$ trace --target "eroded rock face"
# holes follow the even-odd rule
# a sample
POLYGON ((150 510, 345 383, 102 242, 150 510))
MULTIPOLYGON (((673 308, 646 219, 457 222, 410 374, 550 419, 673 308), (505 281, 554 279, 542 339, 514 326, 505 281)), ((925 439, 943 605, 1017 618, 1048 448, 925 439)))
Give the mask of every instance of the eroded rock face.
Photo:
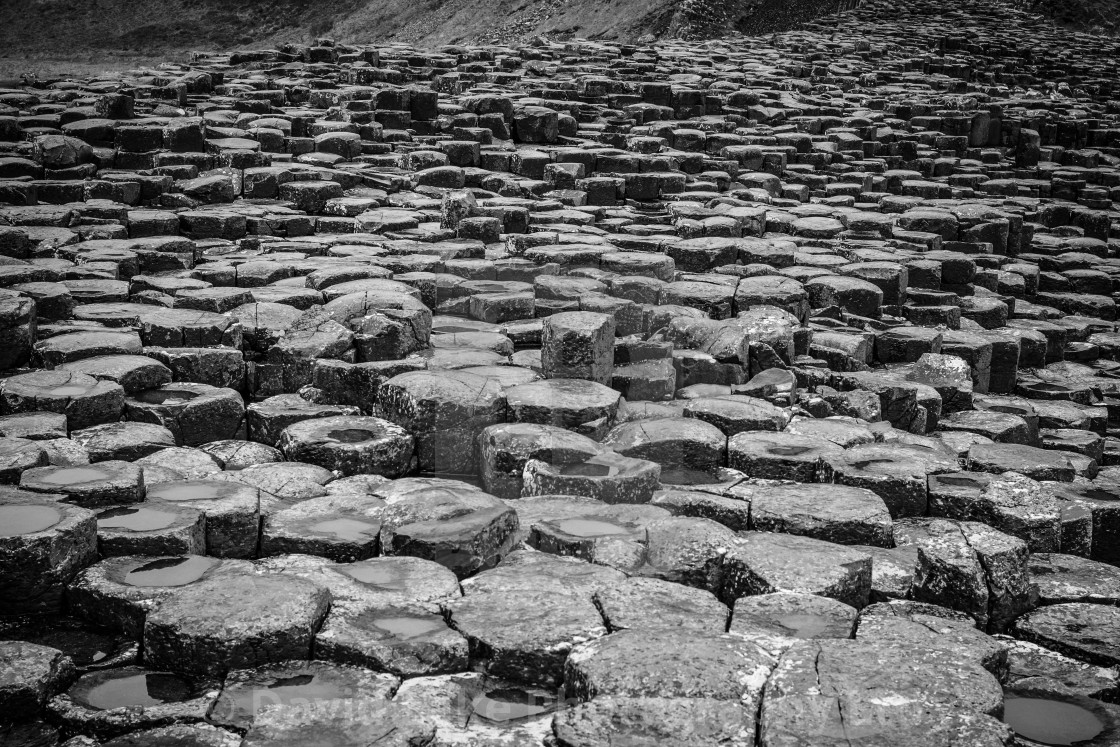
MULTIPOLYGON (((1110 721, 1120 552, 1120 452, 1117 448, 1116 161, 1115 50, 1102 38, 1072 34, 1016 6, 869 0, 791 33, 697 44, 671 37, 634 44, 506 35, 509 44, 429 48, 320 39, 87 78, 8 81, 0 89, 0 565, 0 699, 0 741, 162 744, 418 744, 535 747, 546 745, 1010 745, 997 680, 1015 697, 1095 698, 1110 721), (269 690, 278 702, 253 714, 235 704, 269 690), (127 696, 102 709, 88 699, 105 689, 127 696), (206 713, 220 692, 230 718, 206 713)), ((685 17, 724 24, 723 7, 687 0, 672 27, 685 17)), ((556 27, 578 27, 564 3, 556 27)))

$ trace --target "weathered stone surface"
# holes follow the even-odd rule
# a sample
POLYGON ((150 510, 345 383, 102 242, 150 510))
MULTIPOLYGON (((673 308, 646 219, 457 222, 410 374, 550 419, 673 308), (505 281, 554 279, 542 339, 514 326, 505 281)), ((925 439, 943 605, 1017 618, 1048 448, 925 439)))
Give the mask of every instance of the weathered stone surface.
POLYGON ((67 599, 72 614, 105 629, 122 630, 134 637, 140 638, 146 616, 180 588, 217 576, 242 575, 251 568, 245 561, 232 561, 198 555, 174 555, 164 557, 124 556, 108 558, 82 571, 67 588, 67 599))
POLYGON ((170 672, 128 666, 91 672, 82 675, 66 692, 55 697, 48 706, 52 719, 62 724, 65 731, 91 734, 102 739, 108 739, 132 732, 172 724, 202 723, 215 694, 189 679, 170 672))
POLYGON ((435 734, 435 725, 422 715, 411 710, 377 698, 369 698, 359 694, 350 698, 309 702, 296 705, 262 709, 242 743, 247 746, 276 745, 286 747, 307 744, 308 740, 325 740, 340 747, 358 747, 379 742, 389 747, 408 747, 415 744, 430 743, 435 734))
POLYGON ((594 594, 594 599, 610 631, 656 629, 683 630, 710 633, 720 633, 726 629, 729 609, 707 591, 653 578, 630 578, 624 582, 601 589, 594 594))
POLYGON ((1120 620, 1117 607, 1080 602, 1043 606, 1015 620, 1014 631, 1017 636, 1086 663, 1106 667, 1115 667, 1118 661, 1116 644, 1117 628, 1120 620))
POLYGON ((753 644, 735 636, 681 631, 626 630, 586 643, 573 650, 565 665, 565 692, 570 697, 585 701, 605 696, 626 697, 708 698, 736 702, 753 711, 775 662, 771 656, 753 644), (666 667, 675 674, 672 678, 664 678, 666 667))
POLYGON ((229 670, 309 656, 313 636, 326 614, 330 597, 326 590, 300 579, 275 574, 254 576, 249 575, 204 581, 190 586, 167 600, 145 620, 143 637, 146 659, 151 665, 195 674, 218 674, 229 670))
POLYGON ((81 569, 95 561, 97 556, 96 518, 92 511, 56 501, 58 496, 39 497, 29 493, 0 494, 0 526, 4 527, 0 541, 0 557, 4 570, 0 577, 0 590, 12 614, 61 612, 63 588, 81 569))
POLYGON ((518 526, 517 513, 502 501, 465 483, 437 478, 407 478, 379 486, 375 494, 387 503, 381 514, 381 550, 384 555, 408 555, 431 560, 446 566, 462 578, 494 566, 511 551, 518 526))
POLYGON ((208 717, 212 723, 245 731, 252 726, 257 714, 267 709, 363 696, 372 699, 381 698, 388 701, 400 682, 394 677, 371 672, 360 668, 315 661, 290 661, 228 672, 222 684, 221 693, 214 702, 208 717))
POLYGON ((790 638, 852 638, 855 627, 857 612, 855 608, 833 599, 812 594, 791 592, 776 592, 765 594, 741 597, 735 602, 729 632, 751 637, 766 635, 790 638))
POLYGON ((871 587, 872 558, 854 549, 807 537, 759 532, 748 532, 742 534, 728 550, 721 571, 722 580, 721 599, 730 602, 742 596, 783 591, 812 593, 833 598, 857 608, 867 605, 871 587))
POLYGON ((73 662, 59 650, 48 647, 20 641, 5 641, 0 644, 0 707, 11 716, 19 714, 22 719, 36 714, 47 700, 64 687, 76 676, 73 662))
POLYGON ((1025 542, 975 522, 955 522, 935 519, 896 524, 895 540, 899 545, 917 545, 918 560, 911 590, 914 599, 931 602, 970 614, 982 628, 1000 631, 1019 615, 1035 605, 1035 591, 1030 583, 1027 567, 1029 552, 1025 542))
POLYGON ((671 698, 602 696, 563 712, 555 717, 552 728, 558 742, 565 747, 589 747, 623 739, 681 747, 685 745, 754 745, 755 716, 746 708, 731 701, 708 698, 671 698))
POLYGON ((351 562, 376 556, 380 548, 381 515, 385 505, 383 500, 361 493, 322 496, 301 501, 292 506, 270 513, 264 517, 261 527, 260 555, 265 556, 290 554, 306 554, 327 557, 339 562, 351 562))
POLYGON ((391 477, 401 476, 410 469, 413 451, 413 438, 404 428, 379 418, 347 416, 338 416, 313 419, 294 424, 284 429, 276 445, 289 459, 314 464, 346 475, 363 474, 375 474, 391 477))
POLYGON ((869 605, 860 612, 855 638, 875 642, 891 642, 922 647, 943 647, 957 654, 975 659, 1002 682, 1006 678, 1008 669, 1008 653, 1005 645, 977 629, 972 620, 965 615, 942 607, 918 602, 894 601, 890 603, 869 605))
POLYGON ((753 491, 750 499, 751 525, 756 530, 802 535, 840 544, 858 544, 889 547, 893 542, 890 513, 886 504, 878 495, 867 489, 832 485, 804 484, 760 488, 753 491))
POLYGON ((992 717, 1002 712, 1003 695, 997 680, 977 663, 946 649, 915 648, 891 642, 824 641, 801 641, 781 654, 764 695, 760 734, 762 744, 840 744, 844 733, 859 733, 870 739, 928 745, 972 744, 981 745, 1007 745, 1011 731, 992 717), (897 666, 881 667, 881 661, 897 661, 897 666))

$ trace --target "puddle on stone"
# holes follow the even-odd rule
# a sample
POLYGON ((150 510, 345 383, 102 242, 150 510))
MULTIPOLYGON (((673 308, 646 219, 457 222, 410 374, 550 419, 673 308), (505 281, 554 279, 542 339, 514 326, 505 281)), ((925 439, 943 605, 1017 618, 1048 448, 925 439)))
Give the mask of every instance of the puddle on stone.
POLYGON ((66 397, 80 396, 88 391, 87 387, 80 385, 72 384, 54 388, 47 391, 47 395, 51 396, 66 397))
POLYGON ((340 540, 352 542, 366 542, 375 538, 379 526, 349 518, 337 518, 318 522, 308 527, 309 531, 319 533, 333 535, 340 540))
POLYGON ((120 507, 107 510, 100 513, 97 518, 98 527, 102 529, 119 529, 140 532, 164 529, 174 524, 177 518, 176 514, 147 507, 120 507))
POLYGON ((1093 739, 1104 730, 1104 725, 1096 715, 1087 709, 1069 702, 1043 698, 1009 697, 1005 700, 1003 720, 1020 736, 1043 745, 1068 746, 1093 739))
POLYGON ((279 689, 303 686, 309 684, 314 681, 314 675, 310 674, 304 674, 278 679, 268 685, 268 689, 279 689))
POLYGON ((136 395, 136 399, 143 402, 151 404, 166 404, 168 405, 179 404, 192 400, 200 395, 194 392, 183 390, 147 390, 136 395))
POLYGON ((832 618, 824 616, 802 613, 791 613, 773 617, 773 621, 784 628, 789 629, 791 637, 807 639, 821 635, 829 631, 836 621, 832 618))
POLYGON ((612 535, 629 534, 630 532, 621 526, 604 521, 592 519, 571 518, 555 522, 554 526, 561 532, 577 537, 596 537, 612 535))
POLYGON ((139 566, 125 575, 123 582, 128 585, 142 587, 167 586, 181 586, 194 582, 203 576, 218 561, 204 556, 182 556, 154 560, 139 566))
POLYGON ((2 505, 0 509, 0 537, 11 537, 25 535, 43 531, 58 524, 62 519, 62 513, 53 507, 42 505, 2 505))
POLYGON ((371 621, 373 626, 385 631, 398 638, 407 639, 416 638, 446 630, 447 626, 443 620, 431 617, 398 616, 379 618, 371 621))
POLYGON ((152 673, 140 673, 110 678, 92 687, 82 698, 86 705, 99 710, 105 710, 124 707, 147 707, 187 700, 191 695, 191 687, 189 683, 174 674, 158 672, 152 673))
POLYGON ((663 470, 660 479, 660 483, 675 485, 708 485, 717 484, 721 481, 717 476, 709 472, 703 470, 684 468, 676 468, 672 469, 663 470))
POLYGON ((174 484, 165 486, 160 486, 149 493, 149 498, 159 498, 160 500, 173 501, 209 500, 219 498, 228 490, 225 486, 210 484, 174 484))
POLYGON ((492 722, 505 722, 539 715, 555 708, 555 700, 517 688, 500 688, 490 690, 477 697, 472 703, 473 714, 492 722))
POLYGON ((779 456, 798 456, 813 451, 814 447, 804 446, 773 446, 768 449, 768 453, 779 456))
POLYGON ((326 434, 328 438, 345 443, 358 443, 373 440, 376 435, 367 430, 359 429, 340 429, 331 431, 326 434))
POLYGON ((1120 500, 1120 494, 1107 490, 1099 488, 1091 488, 1082 491, 1082 495, 1087 498, 1104 501, 1116 501, 1120 500))
POLYGON ((594 462, 583 462, 581 463, 565 465, 560 469, 560 475, 571 476, 600 477, 609 476, 617 472, 617 468, 613 466, 594 462))
POLYGON ((39 482, 56 485, 68 485, 105 480, 110 475, 103 470, 92 467, 73 467, 58 470, 39 478, 39 482))
POLYGON ((895 460, 887 458, 873 458, 875 459, 862 460, 853 462, 851 466, 856 469, 866 469, 873 465, 889 463, 893 463, 895 460))
POLYGON ((403 590, 405 586, 403 578, 397 578, 391 569, 382 567, 355 565, 357 566, 340 568, 346 574, 363 583, 389 590, 403 590))
POLYGON ((353 697, 352 689, 335 682, 324 681, 313 674, 296 674, 291 676, 278 678, 266 685, 262 684, 236 689, 229 693, 232 697, 235 711, 254 714, 263 707, 268 706, 293 704, 353 697))

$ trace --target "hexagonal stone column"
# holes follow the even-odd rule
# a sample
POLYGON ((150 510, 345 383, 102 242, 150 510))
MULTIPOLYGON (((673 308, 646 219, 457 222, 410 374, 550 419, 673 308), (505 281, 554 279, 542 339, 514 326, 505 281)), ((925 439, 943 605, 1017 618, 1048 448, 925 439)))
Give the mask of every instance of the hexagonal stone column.
POLYGON ((833 598, 857 608, 865 606, 870 596, 872 560, 870 556, 856 549, 807 537, 761 532, 745 532, 730 548, 724 561, 721 599, 728 603, 746 595, 786 591, 810 593, 833 598))
POLYGON ((756 530, 802 535, 840 544, 857 544, 888 547, 893 546, 892 525, 889 511, 882 498, 868 489, 822 484, 798 484, 785 486, 760 487, 751 491, 751 526, 756 530))
POLYGON ((25 471, 21 478, 21 489, 38 493, 64 494, 69 502, 86 507, 94 507, 112 504, 135 503, 142 501, 145 495, 145 488, 141 469, 133 463, 122 461, 106 461, 90 465, 54 467, 50 466, 33 468, 25 471))
POLYGON ((712 474, 726 464, 727 438, 717 427, 693 418, 658 418, 640 420, 615 426, 602 441, 603 446, 613 449, 624 456, 656 462, 662 466, 662 480, 668 483, 667 473, 673 472, 684 478, 693 473, 712 474))
POLYGON ((67 600, 71 614, 106 630, 120 630, 135 638, 140 637, 146 615, 180 588, 212 577, 248 573, 252 568, 244 561, 226 560, 200 555, 173 555, 159 557, 123 556, 106 559, 82 571, 67 588, 67 600))
POLYGON ((366 494, 356 492, 311 498, 263 516, 260 553, 263 557, 296 553, 320 556, 340 562, 352 562, 376 556, 380 548, 381 514, 385 506, 384 501, 366 494))
POLYGON ((100 511, 97 515, 98 546, 100 554, 105 557, 139 555, 206 554, 204 514, 200 511, 187 506, 155 501, 146 501, 139 504, 112 507, 100 511))
POLYGON ((146 660, 150 665, 188 673, 216 675, 234 669, 310 657, 312 639, 327 613, 330 597, 327 590, 302 579, 280 574, 268 574, 209 579, 185 588, 167 600, 145 620, 143 638, 146 660))
POLYGON ((775 592, 767 594, 741 597, 735 602, 729 632, 747 636, 765 635, 798 639, 851 638, 856 625, 857 611, 852 607, 834 599, 813 594, 793 592, 775 592))
POLYGON ((615 325, 615 319, 609 315, 590 312, 564 312, 546 317, 542 335, 542 367, 546 378, 569 378, 590 380, 600 384, 609 385, 613 368, 615 325))
POLYGON ((249 440, 272 446, 276 445, 284 429, 301 421, 317 418, 347 415, 359 415, 360 411, 356 406, 316 404, 296 394, 279 394, 249 405, 246 409, 246 423, 249 440))
POLYGON ((244 401, 236 391, 207 385, 181 382, 137 393, 126 400, 125 419, 162 425, 174 433, 178 444, 192 446, 212 441, 236 437, 245 415, 244 401))
POLYGON ((654 462, 626 457, 613 451, 604 450, 586 459, 570 463, 551 464, 533 459, 526 463, 523 475, 522 496, 563 494, 587 497, 607 503, 649 503, 660 484, 661 466, 654 462))
POLYGON ((252 726, 257 715, 265 708, 298 705, 302 703, 350 698, 359 693, 371 698, 389 699, 400 683, 396 677, 356 667, 318 661, 289 661, 247 669, 240 669, 229 672, 222 684, 221 693, 213 705, 208 717, 211 722, 229 728, 245 731, 252 726))
POLYGON ((218 557, 254 557, 258 549, 262 508, 266 514, 279 503, 279 499, 265 495, 257 488, 231 480, 194 480, 162 483, 148 487, 148 499, 188 507, 203 512, 205 519, 207 552, 218 557))
POLYGON ((377 493, 387 504, 381 515, 382 525, 381 533, 382 553, 386 555, 406 555, 432 560, 447 567, 463 578, 496 565, 512 548, 518 524, 517 513, 502 501, 467 484, 450 480, 416 478, 396 481, 378 489, 377 493))
POLYGON ((349 416, 335 416, 302 421, 289 426, 283 430, 277 445, 288 459, 317 465, 346 475, 369 474, 398 477, 409 471, 412 461, 414 440, 407 430, 397 424, 375 417, 349 416))
POLYGON ((34 716, 48 699, 65 686, 75 677, 75 667, 70 658, 57 649, 22 641, 15 640, 0 642, 0 696, 0 709, 10 717, 18 714, 21 719, 34 716))
POLYGON ((506 392, 510 421, 515 422, 544 424, 565 428, 593 438, 601 438, 614 423, 621 400, 619 392, 601 384, 578 379, 549 379, 512 386, 506 392))
POLYGON ((1068 603, 1042 607, 1015 620, 1014 633, 1019 637, 1083 662, 1103 667, 1116 667, 1120 662, 1116 643, 1120 637, 1120 610, 1113 606, 1088 603, 1068 603))
POLYGON ((505 420, 506 401, 503 390, 496 380, 460 371, 440 370, 405 373, 394 377, 382 384, 378 392, 378 400, 388 419, 411 432, 416 439, 419 468, 423 472, 462 474, 476 473, 477 436, 482 429, 505 420))
POLYGON ((170 723, 202 723, 213 700, 213 693, 208 691, 203 684, 170 672, 147 669, 136 665, 84 673, 65 693, 53 698, 48 706, 52 720, 62 724, 64 731, 91 734, 106 740, 144 729, 170 723))
POLYGON ((835 734, 858 733, 886 744, 967 744, 979 747, 995 747, 1009 743, 1009 728, 992 717, 1002 712, 1003 696, 999 681, 974 660, 943 648, 928 649, 886 642, 823 640, 799 642, 785 651, 779 659, 764 694, 760 730, 763 744, 829 744, 835 734))
POLYGON ((96 523, 93 512, 51 499, 11 494, 0 497, 0 566, 4 569, 0 576, 0 593, 10 614, 24 614, 56 612, 61 611, 63 588, 79 570, 97 560, 96 523))
POLYGON ((1031 588, 1028 566, 1029 551, 1026 542, 979 523, 938 519, 911 519, 895 524, 895 540, 898 545, 917 545, 918 560, 911 592, 913 599, 942 605, 971 615, 981 628, 997 632, 1005 628, 1017 617, 1036 605, 1035 591, 1031 588))
POLYGON ((32 373, 18 374, 0 382, 0 404, 3 414, 37 411, 65 413, 70 429, 77 429, 117 420, 124 406, 124 388, 111 381, 100 381, 92 376, 66 371, 38 371, 32 373))
POLYGON ((776 660, 753 643, 735 636, 692 631, 626 630, 579 645, 572 652, 565 664, 565 693, 569 697, 587 700, 608 696, 623 697, 672 697, 705 698, 735 702, 753 713, 762 697, 762 691, 776 660), (673 671, 673 677, 652 676, 655 671, 664 672, 673 671))
POLYGON ((524 468, 530 459, 553 463, 575 462, 598 453, 602 448, 590 439, 560 427, 533 423, 509 423, 487 427, 480 435, 480 476, 487 491, 503 499, 519 498, 521 494, 524 468))

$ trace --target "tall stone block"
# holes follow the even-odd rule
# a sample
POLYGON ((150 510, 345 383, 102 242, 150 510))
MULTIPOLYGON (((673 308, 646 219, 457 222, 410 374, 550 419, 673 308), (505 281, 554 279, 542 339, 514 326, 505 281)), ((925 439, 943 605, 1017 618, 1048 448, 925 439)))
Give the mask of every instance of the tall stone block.
POLYGON ((589 312, 565 312, 549 316, 544 323, 542 338, 542 367, 547 378, 572 378, 589 380, 606 385, 610 384, 613 367, 613 352, 616 323, 611 315, 589 312))

